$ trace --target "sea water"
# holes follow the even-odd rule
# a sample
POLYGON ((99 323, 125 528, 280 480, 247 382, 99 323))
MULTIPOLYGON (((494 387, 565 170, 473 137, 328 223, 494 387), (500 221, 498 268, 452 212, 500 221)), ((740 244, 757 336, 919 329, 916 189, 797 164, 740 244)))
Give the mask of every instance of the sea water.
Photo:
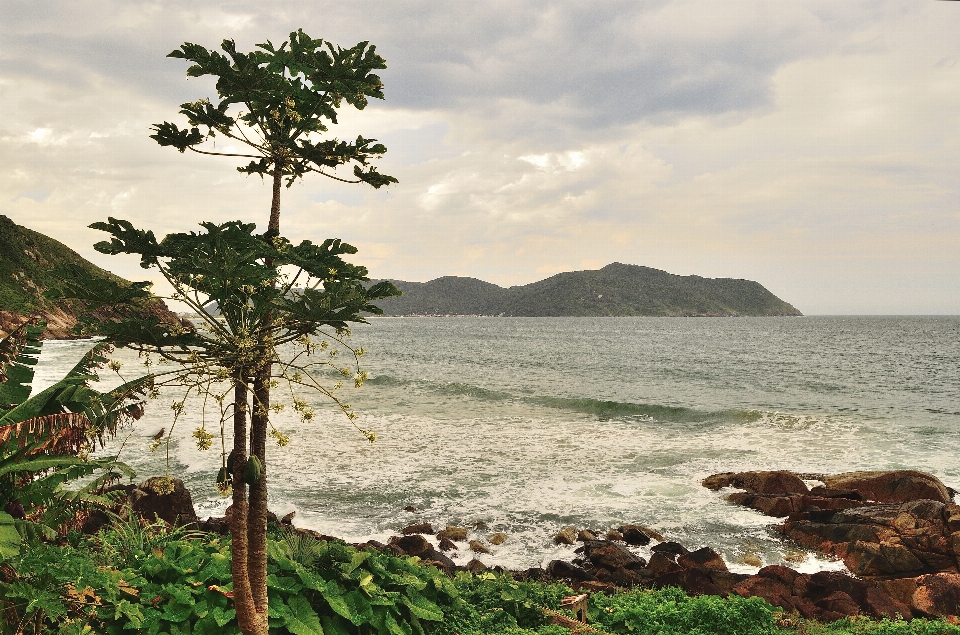
MULTIPOLYGON (((722 494, 701 487, 703 477, 723 471, 782 469, 811 473, 907 468, 928 471, 960 490, 960 317, 654 318, 477 318, 376 318, 354 329, 351 344, 368 349, 361 365, 371 376, 360 390, 346 385, 339 393, 358 412, 357 426, 377 433, 372 444, 327 400, 315 393, 298 392, 318 410, 313 422, 301 423, 288 408, 273 420, 292 439, 286 448, 268 447, 270 509, 281 515, 296 510, 295 524, 352 541, 385 540, 413 522, 465 526, 477 540, 503 531, 509 538, 478 559, 518 570, 571 556, 573 547, 554 545, 552 538, 565 525, 603 531, 631 522, 645 525, 692 549, 709 545, 721 553, 734 571, 756 571, 756 557, 764 564, 784 563, 803 570, 843 567, 783 541, 772 529, 777 520, 725 502, 722 494)), ((162 426, 171 431, 173 391, 150 403, 145 416, 101 449, 136 468, 139 479, 168 472, 186 481, 201 517, 220 515, 229 503, 214 490, 215 474, 221 463, 218 439, 211 451, 199 452, 190 435, 201 422, 201 402, 192 399, 173 431, 168 464, 164 448, 150 452, 151 438, 162 426)), ((89 342, 48 342, 36 383, 47 384, 72 366, 89 342)), ((116 352, 128 378, 139 370, 134 352, 116 352)), ((219 412, 211 408, 205 418, 208 431, 219 433, 219 412)), ((475 556, 462 545, 453 558, 462 563, 475 556)))

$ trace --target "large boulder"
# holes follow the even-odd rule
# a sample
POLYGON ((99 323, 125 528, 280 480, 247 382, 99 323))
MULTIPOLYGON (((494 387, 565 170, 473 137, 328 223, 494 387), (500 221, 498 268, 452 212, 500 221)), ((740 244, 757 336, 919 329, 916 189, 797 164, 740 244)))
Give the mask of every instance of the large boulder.
POLYGON ((634 570, 646 567, 646 561, 628 550, 610 541, 593 540, 585 542, 583 548, 584 555, 594 567, 608 569, 612 571, 619 569, 629 569, 634 570))
POLYGON ((943 573, 920 576, 917 580, 917 587, 911 598, 911 606, 915 612, 928 617, 943 617, 957 614, 960 603, 960 575, 943 573))
POLYGON ((752 471, 735 473, 730 472, 711 475, 702 481, 702 485, 712 490, 718 490, 725 487, 732 487, 759 494, 809 494, 809 489, 801 478, 792 472, 781 470, 775 471, 752 471))
POLYGON ((132 509, 147 521, 153 521, 157 517, 171 524, 186 524, 197 523, 198 519, 190 493, 180 479, 165 477, 153 477, 144 481, 128 494, 132 509))
POLYGON ((924 472, 912 470, 891 470, 887 471, 860 471, 824 476, 822 480, 828 488, 835 490, 850 490, 857 493, 865 499, 881 503, 896 503, 924 499, 934 500, 943 503, 952 503, 952 495, 946 486, 934 476, 924 472))

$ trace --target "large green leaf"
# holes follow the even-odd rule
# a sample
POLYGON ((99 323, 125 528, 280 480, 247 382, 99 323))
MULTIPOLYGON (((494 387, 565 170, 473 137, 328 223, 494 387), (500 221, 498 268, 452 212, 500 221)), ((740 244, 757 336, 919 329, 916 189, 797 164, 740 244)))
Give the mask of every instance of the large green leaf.
POLYGON ((294 596, 289 599, 288 604, 290 610, 289 614, 285 616, 285 626, 289 631, 295 635, 324 635, 324 631, 317 613, 306 599, 300 596, 294 596))
POLYGON ((16 530, 15 521, 11 515, 0 510, 0 561, 12 558, 19 554, 20 546, 22 539, 20 533, 16 530))

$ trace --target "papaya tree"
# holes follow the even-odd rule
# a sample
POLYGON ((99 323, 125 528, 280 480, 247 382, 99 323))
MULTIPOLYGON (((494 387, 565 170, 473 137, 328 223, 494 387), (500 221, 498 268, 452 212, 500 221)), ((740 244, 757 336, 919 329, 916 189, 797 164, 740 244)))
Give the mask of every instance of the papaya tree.
MULTIPOLYGON (((101 326, 101 331, 116 342, 179 364, 178 382, 221 403, 221 422, 229 415, 233 423, 233 449, 225 458, 219 483, 230 486, 233 495, 231 524, 233 591, 239 625, 244 633, 266 634, 268 629, 266 571, 267 468, 265 450, 268 433, 283 445, 287 437, 271 425, 271 387, 281 380, 318 390, 332 398, 351 419, 354 413, 336 395, 337 384, 325 386, 315 371, 330 367, 359 385, 364 377, 358 366, 340 365, 332 355, 345 347, 358 360, 362 351, 346 345, 342 338, 350 322, 362 322, 364 313, 380 313, 373 301, 400 293, 390 282, 367 287, 366 270, 341 259, 357 250, 338 240, 295 245, 280 236, 280 198, 285 180, 287 187, 311 172, 346 183, 362 183, 378 188, 397 181, 370 164, 386 152, 385 146, 362 136, 350 141, 324 137, 344 104, 363 110, 370 98, 383 99, 383 82, 374 72, 386 63, 366 41, 345 49, 297 31, 278 47, 268 40, 249 53, 238 52, 233 40, 223 40, 220 52, 187 42, 167 56, 191 61, 188 77, 215 76, 217 96, 180 105, 187 126, 166 122, 153 126, 153 139, 178 151, 250 159, 237 170, 271 180, 272 194, 266 232, 257 235, 251 223, 202 224, 205 232, 172 234, 158 242, 152 233, 115 219, 92 226, 112 233, 112 240, 95 245, 100 252, 138 254, 144 267, 156 267, 174 287, 173 298, 191 306, 202 322, 192 329, 162 324, 141 312, 129 311, 123 319, 101 326), (213 144, 223 139, 243 151, 227 152, 213 144), (353 169, 348 176, 335 171, 343 166, 353 169)), ((96 282, 75 269, 72 292, 92 305, 109 302, 114 307, 146 301, 134 288, 96 282)), ((312 417, 312 408, 295 397, 292 406, 303 419, 312 417)), ((194 434, 200 447, 210 445, 210 434, 201 428, 194 434)))

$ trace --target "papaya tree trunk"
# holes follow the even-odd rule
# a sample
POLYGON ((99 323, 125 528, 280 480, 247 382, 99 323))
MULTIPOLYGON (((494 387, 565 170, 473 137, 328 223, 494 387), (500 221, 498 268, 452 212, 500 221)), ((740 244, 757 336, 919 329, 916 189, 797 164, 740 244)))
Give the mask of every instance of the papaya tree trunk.
MULTIPOLYGON (((248 455, 247 450, 247 420, 248 408, 247 382, 245 378, 236 378, 235 382, 234 395, 234 436, 232 480, 233 486, 232 515, 230 521, 231 543, 231 572, 233 583, 234 602, 239 628, 246 635, 268 635, 268 622, 266 604, 265 600, 260 608, 256 600, 258 594, 253 589, 249 565, 250 550, 248 533, 251 525, 249 521, 249 507, 247 499, 247 487, 243 479, 248 455)), ((265 587, 262 596, 266 597, 265 587)))
POLYGON ((250 485, 248 499, 248 568, 253 599, 258 611, 266 613, 268 604, 266 579, 267 557, 267 467, 265 453, 267 431, 269 423, 271 364, 267 363, 256 371, 253 386, 254 407, 251 416, 250 441, 250 453, 259 459, 262 467, 259 480, 255 483, 250 485))

